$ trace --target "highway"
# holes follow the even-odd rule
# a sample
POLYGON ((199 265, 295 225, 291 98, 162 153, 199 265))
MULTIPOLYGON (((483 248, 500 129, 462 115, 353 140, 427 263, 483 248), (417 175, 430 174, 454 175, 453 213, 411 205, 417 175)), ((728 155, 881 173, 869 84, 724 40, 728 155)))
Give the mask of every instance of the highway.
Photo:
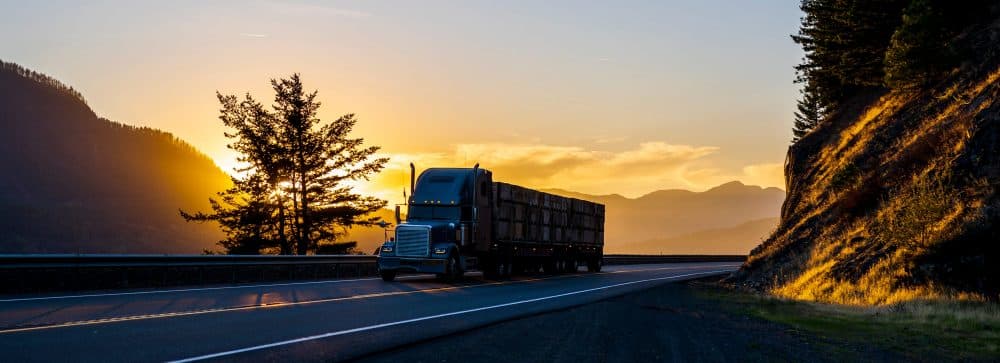
POLYGON ((487 281, 474 274, 457 284, 440 283, 429 276, 405 276, 392 284, 373 278, 150 290, 118 291, 84 294, 24 296, 0 296, 0 350, 4 361, 298 361, 329 361, 355 358, 378 351, 523 316, 575 306, 666 283, 735 271, 740 263, 683 263, 644 265, 606 266, 604 273, 582 273, 553 276, 525 276, 506 281, 487 281))

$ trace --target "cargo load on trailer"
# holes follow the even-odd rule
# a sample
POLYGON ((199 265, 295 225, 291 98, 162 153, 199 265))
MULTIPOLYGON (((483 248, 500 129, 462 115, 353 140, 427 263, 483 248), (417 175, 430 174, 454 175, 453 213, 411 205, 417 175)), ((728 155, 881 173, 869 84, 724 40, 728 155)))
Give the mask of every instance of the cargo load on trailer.
POLYGON ((543 271, 550 274, 576 272, 584 264, 589 272, 601 271, 604 240, 604 205, 578 199, 559 196, 508 183, 494 182, 491 171, 477 167, 469 168, 430 168, 414 180, 414 169, 411 163, 411 191, 407 203, 406 221, 401 223, 397 206, 397 224, 393 239, 384 243, 380 250, 378 263, 382 279, 391 282, 399 272, 434 273, 443 278, 456 279, 471 269, 480 269, 487 278, 503 278, 515 273, 543 271))

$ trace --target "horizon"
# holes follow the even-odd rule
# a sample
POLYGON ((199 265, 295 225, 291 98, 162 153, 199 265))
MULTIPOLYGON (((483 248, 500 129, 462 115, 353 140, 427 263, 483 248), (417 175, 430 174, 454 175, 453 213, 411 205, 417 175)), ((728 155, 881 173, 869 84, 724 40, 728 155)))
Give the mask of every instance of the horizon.
POLYGON ((482 165, 493 170, 498 179, 539 188, 559 188, 592 195, 617 194, 633 198, 666 188, 702 191, 734 179, 749 185, 784 188, 782 169, 798 88, 791 69, 803 54, 788 37, 796 30, 800 13, 795 3, 762 5, 731 3, 720 8, 702 4, 633 3, 628 7, 613 7, 592 3, 517 3, 501 9, 477 2, 455 6, 439 2, 390 6, 384 3, 352 2, 255 1, 234 11, 231 3, 136 4, 112 1, 89 5, 56 2, 21 6, 1 16, 0 29, 25 36, 0 40, 7 60, 51 76, 80 91, 97 115, 124 124, 167 130, 212 158, 223 171, 232 174, 236 155, 227 149, 214 92, 251 95, 268 105, 272 97, 267 80, 301 73, 307 90, 319 90, 320 118, 327 121, 354 112, 360 120, 352 135, 382 147, 380 154, 392 158, 385 170, 370 181, 355 183, 359 191, 394 202, 401 201, 401 188, 408 183, 408 162, 424 167, 482 165), (733 69, 724 59, 745 58, 746 69, 733 69), (462 35, 450 31, 455 26, 468 31, 462 35))

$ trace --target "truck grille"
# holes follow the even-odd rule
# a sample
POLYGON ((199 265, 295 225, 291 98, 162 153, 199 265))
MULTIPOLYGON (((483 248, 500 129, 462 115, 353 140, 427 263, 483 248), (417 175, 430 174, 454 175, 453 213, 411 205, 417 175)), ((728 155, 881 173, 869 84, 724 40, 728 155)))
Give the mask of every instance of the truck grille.
POLYGON ((403 225, 396 228, 396 254, 399 256, 420 256, 425 257, 429 255, 429 246, 430 228, 426 226, 409 226, 403 225))

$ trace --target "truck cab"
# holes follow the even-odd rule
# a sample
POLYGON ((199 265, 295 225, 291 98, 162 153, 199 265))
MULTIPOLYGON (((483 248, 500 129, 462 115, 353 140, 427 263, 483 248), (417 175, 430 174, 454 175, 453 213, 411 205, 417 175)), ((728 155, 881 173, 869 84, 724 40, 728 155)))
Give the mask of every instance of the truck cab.
POLYGON ((490 171, 477 167, 471 168, 433 168, 425 170, 414 183, 411 175, 411 194, 408 201, 406 220, 395 227, 395 239, 384 243, 379 252, 378 267, 383 280, 392 281, 399 272, 433 273, 442 278, 451 280, 460 278, 475 259, 476 249, 489 249, 490 231, 490 207, 492 191, 492 175, 490 171))

